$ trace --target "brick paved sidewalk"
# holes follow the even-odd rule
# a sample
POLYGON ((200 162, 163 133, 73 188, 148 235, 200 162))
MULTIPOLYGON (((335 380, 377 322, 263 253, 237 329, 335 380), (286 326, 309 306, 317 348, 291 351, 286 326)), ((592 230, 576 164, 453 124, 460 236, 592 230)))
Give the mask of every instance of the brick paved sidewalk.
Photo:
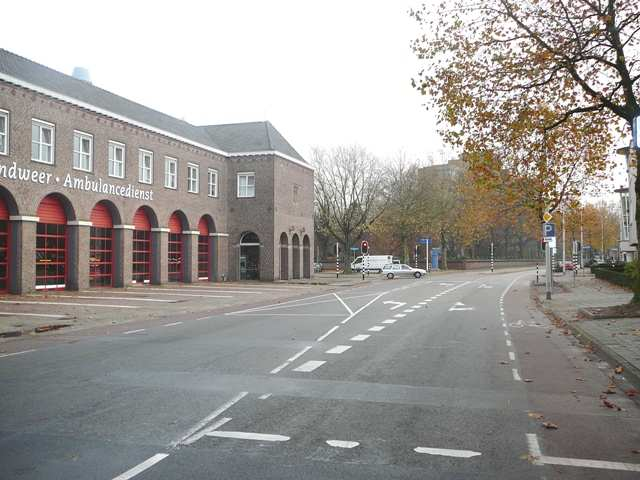
POLYGON ((611 362, 624 366, 626 378, 640 387, 640 318, 594 319, 589 319, 579 313, 579 309, 587 307, 604 307, 629 303, 633 294, 628 290, 595 278, 590 275, 576 277, 574 287, 574 278, 570 271, 563 276, 554 276, 555 287, 551 300, 546 300, 544 286, 533 287, 544 309, 563 320, 573 332, 589 342, 611 362))

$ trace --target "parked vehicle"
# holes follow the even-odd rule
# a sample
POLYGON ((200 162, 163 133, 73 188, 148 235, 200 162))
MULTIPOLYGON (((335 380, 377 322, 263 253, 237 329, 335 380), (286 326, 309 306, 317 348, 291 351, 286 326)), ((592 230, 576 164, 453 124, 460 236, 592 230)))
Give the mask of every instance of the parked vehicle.
POLYGON ((382 272, 388 279, 392 279, 396 277, 407 277, 412 276, 418 279, 427 274, 427 271, 423 269, 411 267, 405 264, 388 264, 383 267, 382 272))
POLYGON ((351 264, 351 269, 355 272, 359 272, 366 268, 370 271, 376 271, 379 273, 381 273, 385 265, 393 263, 393 257, 390 255, 369 255, 367 260, 369 264, 365 264, 364 256, 358 256, 351 264))

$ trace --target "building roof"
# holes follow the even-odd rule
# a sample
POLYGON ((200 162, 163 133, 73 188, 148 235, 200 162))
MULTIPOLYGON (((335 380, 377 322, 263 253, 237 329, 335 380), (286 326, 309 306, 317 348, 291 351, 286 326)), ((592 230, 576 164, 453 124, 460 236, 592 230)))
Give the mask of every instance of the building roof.
POLYGON ((223 125, 197 126, 137 103, 98 87, 88 82, 60 72, 0 48, 0 79, 13 83, 18 81, 78 102, 95 107, 98 111, 112 113, 128 121, 152 127, 161 132, 166 132, 180 138, 226 153, 243 153, 277 151, 304 163, 302 157, 269 122, 254 122, 223 125))

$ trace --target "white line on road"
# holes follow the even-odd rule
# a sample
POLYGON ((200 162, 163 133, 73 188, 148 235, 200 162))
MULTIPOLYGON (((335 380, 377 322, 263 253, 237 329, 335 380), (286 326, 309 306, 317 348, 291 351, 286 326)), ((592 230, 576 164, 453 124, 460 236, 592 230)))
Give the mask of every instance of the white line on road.
POLYGON ((276 442, 283 442, 288 441, 291 437, 280 435, 268 434, 247 432, 225 431, 214 431, 206 433, 207 436, 223 438, 229 438, 249 440, 263 441, 276 442))
POLYGON ((404 302, 389 301, 391 300, 387 301, 384 301, 383 304, 385 305, 389 304, 393 304, 395 306, 391 307, 390 306, 390 310, 394 310, 400 308, 407 304, 404 302))
MULTIPOLYGON (((162 296, 178 296, 187 297, 210 298, 233 298, 233 295, 220 295, 198 294, 181 293, 159 292, 154 291, 150 292, 145 292, 121 291, 117 294, 141 295, 139 294, 162 296)), ((107 298, 112 298, 110 297, 104 297, 107 298)))
POLYGON ((30 349, 28 350, 11 353, 6 354, 2 354, 1 353, 0 358, 15 356, 36 351, 35 349, 30 349))
POLYGON ((443 449, 437 448, 421 447, 417 447, 413 450, 418 453, 442 456, 461 458, 469 458, 482 455, 480 454, 482 453, 468 450, 443 449))
POLYGON ((427 301, 422 301, 424 302, 419 302, 419 305, 423 305, 422 306, 426 305, 427 301))
POLYGON ((369 338, 371 336, 367 334, 360 334, 355 336, 350 339, 352 341, 363 341, 369 338))
POLYGON ((345 324, 354 317, 358 314, 376 301, 383 296, 389 293, 389 291, 385 291, 378 295, 376 297, 356 311, 340 323, 345 324))
POLYGON ((286 361, 282 364, 274 369, 269 373, 274 374, 278 374, 281 370, 285 368, 305 353, 310 349, 313 347, 311 346, 307 346, 297 353, 291 357, 286 361))
POLYGON ((293 371, 300 372, 311 372, 319 367, 325 363, 327 362, 325 361, 308 361, 303 364, 293 370, 293 371))
POLYGON ((526 434, 529 449, 529 453, 532 458, 532 463, 536 465, 555 465, 602 469, 611 470, 623 471, 640 472, 640 464, 606 461, 587 459, 581 459, 549 456, 543 455, 536 434, 526 434))
POLYGON ((194 443, 200 439, 204 436, 220 427, 225 424, 232 420, 228 417, 223 417, 208 427, 201 430, 181 443, 184 445, 190 445, 194 443))
POLYGON ((289 308, 299 306, 303 306, 318 303, 325 303, 332 302, 332 300, 328 300, 320 302, 300 303, 294 303, 299 302, 330 296, 332 294, 328 293, 315 296, 307 297, 300 299, 292 300, 284 302, 246 309, 233 312, 226 313, 225 315, 232 315, 240 313, 253 312, 263 310, 273 310, 283 308, 289 308))
POLYGON ((339 328, 338 324, 330 329, 326 333, 319 337, 316 341, 319 342, 323 341, 326 338, 332 333, 338 329, 339 328))
POLYGON ((349 306, 335 293, 332 293, 345 308, 349 313, 351 315, 353 315, 353 312, 349 306))
POLYGON ((397 320, 393 319, 388 319, 381 322, 384 324, 393 324, 397 322, 397 320))
POLYGON ((113 478, 113 480, 128 480, 132 478, 146 470, 159 462, 170 455, 163 453, 158 453, 136 466, 118 476, 113 478))
POLYGON ((368 331, 379 332, 385 329, 385 327, 383 326, 375 326, 370 328, 369 327, 368 331))
POLYGON ((165 327, 170 327, 180 325, 184 323, 181 321, 177 321, 179 322, 175 322, 162 325, 165 327))
POLYGON ((512 346, 512 342, 508 339, 505 340, 507 346, 510 347, 512 346))
POLYGON ((349 345, 339 345, 337 346, 332 348, 326 351, 325 353, 330 354, 341 354, 350 349, 352 347, 349 345))
POLYGON ((345 448, 350 449, 355 447, 359 445, 359 442, 352 441, 334 440, 326 440, 326 443, 330 446, 338 448, 345 448))
POLYGON ((0 315, 11 316, 30 316, 34 317, 55 318, 63 318, 67 317, 65 315, 51 314, 40 314, 34 313, 14 312, 0 312, 0 315))
POLYGON ((123 332, 123 335, 135 334, 136 333, 144 332, 147 329, 135 329, 137 330, 132 330, 123 332))
POLYGON ((62 302, 38 301, 30 301, 8 300, 0 300, 0 303, 19 304, 44 305, 51 305, 74 306, 101 307, 106 308, 115 308, 136 309, 140 308, 139 306, 117 305, 93 304, 78 303, 62 302))
POLYGON ((196 321, 202 321, 211 319, 215 318, 212 316, 209 316, 205 317, 201 317, 196 319, 196 321))
POLYGON ((520 381, 522 380, 517 369, 513 368, 512 371, 513 377, 515 381, 520 381))
POLYGON ((420 309, 420 305, 414 305, 410 307, 415 310, 416 309, 420 309))
POLYGON ((504 335, 507 336, 509 335, 508 331, 504 331, 504 335))
POLYGON ((98 300, 115 300, 138 301, 146 302, 167 303, 176 303, 178 300, 154 299, 138 297, 116 297, 107 295, 97 296, 73 295, 61 295, 57 298, 81 299, 98 300))
POLYGON ((397 318, 402 318, 406 317, 406 314, 395 314, 394 317, 397 318))
POLYGON ((266 393, 268 394, 264 394, 258 397, 261 400, 265 400, 272 396, 272 394, 270 393, 266 393))
POLYGON ((246 396, 248 392, 245 391, 241 392, 230 400, 222 405, 195 425, 184 435, 177 441, 170 444, 174 447, 179 444, 185 441, 194 434, 202 429, 210 422, 236 403, 246 396))
POLYGON ((512 361, 516 360, 515 359, 515 353, 510 351, 509 353, 508 351, 509 359, 512 361))
POLYGON ((403 313, 412 313, 415 311, 412 309, 407 309, 403 310, 403 313))

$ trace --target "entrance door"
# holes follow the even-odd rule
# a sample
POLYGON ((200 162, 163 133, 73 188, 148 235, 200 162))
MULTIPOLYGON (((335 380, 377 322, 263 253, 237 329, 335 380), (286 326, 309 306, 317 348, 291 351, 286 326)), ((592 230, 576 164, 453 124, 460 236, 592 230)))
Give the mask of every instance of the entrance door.
POLYGON ((132 283, 149 283, 151 279, 151 224, 147 215, 143 208, 139 208, 135 213, 133 222, 134 226, 133 236, 132 259, 132 283))
POLYGON ((198 280, 209 280, 210 276, 210 241, 208 224, 204 217, 200 219, 198 226, 199 233, 198 240, 198 280))
POLYGON ((107 206, 102 203, 97 203, 94 207, 91 213, 91 220, 92 224, 90 234, 90 245, 89 264, 90 286, 112 286, 113 258, 113 223, 111 214, 107 206))
POLYGON ((4 201, 0 196, 0 292, 5 292, 8 290, 9 276, 9 213, 4 201))
POLYGON ((66 285, 66 262, 67 256, 66 225, 67 221, 64 209, 59 199, 54 196, 50 195, 42 200, 36 212, 39 219, 36 229, 36 249, 35 253, 36 269, 36 289, 48 290, 53 289, 64 289, 66 285))
POLYGON ((183 256, 182 233, 182 224, 178 215, 175 213, 171 215, 169 222, 168 255, 168 280, 171 282, 177 282, 182 281, 182 264, 183 256))
POLYGON ((248 232, 242 236, 240 243, 240 280, 259 280, 260 276, 259 268, 260 254, 260 244, 258 236, 252 232, 248 232))

